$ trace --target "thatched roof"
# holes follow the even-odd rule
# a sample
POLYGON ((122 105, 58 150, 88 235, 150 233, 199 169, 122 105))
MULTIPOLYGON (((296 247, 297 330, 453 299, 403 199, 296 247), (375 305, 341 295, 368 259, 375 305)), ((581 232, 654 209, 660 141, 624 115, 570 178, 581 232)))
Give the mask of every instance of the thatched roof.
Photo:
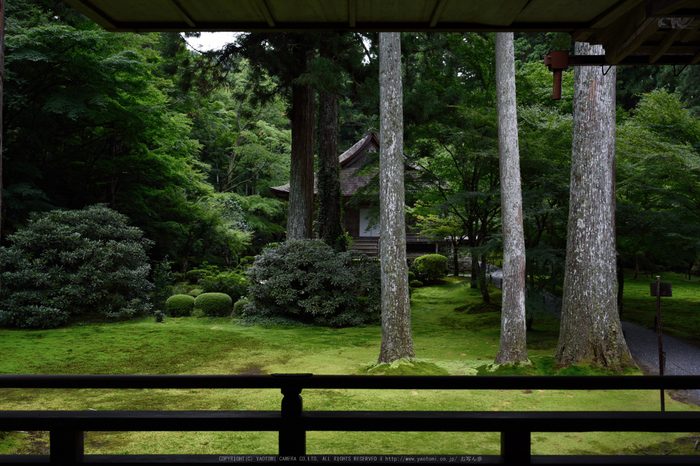
MULTIPOLYGON (((363 164, 368 153, 379 151, 379 139, 375 133, 369 132, 364 135, 360 140, 339 156, 339 162, 341 169, 340 177, 341 189, 343 196, 348 197, 352 197, 358 189, 365 186, 371 180, 372 175, 357 176, 356 173, 363 164)), ((269 189, 277 196, 285 199, 289 199, 289 183, 282 186, 272 187, 269 189)), ((316 187, 314 191, 316 194, 316 187)))

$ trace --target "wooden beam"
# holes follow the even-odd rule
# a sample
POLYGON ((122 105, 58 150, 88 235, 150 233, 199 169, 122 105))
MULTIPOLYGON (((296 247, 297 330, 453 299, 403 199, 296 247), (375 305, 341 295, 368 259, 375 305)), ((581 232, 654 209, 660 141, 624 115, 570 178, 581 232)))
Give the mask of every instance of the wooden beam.
POLYGON ((594 35, 597 31, 590 29, 578 29, 571 33, 571 37, 573 41, 578 42, 589 42, 589 38, 594 35))
POLYGON ((348 22, 350 27, 353 28, 356 26, 356 0, 348 0, 348 22))
POLYGON ((690 6, 697 5, 697 0, 652 0, 647 5, 647 14, 650 16, 662 17, 680 9, 690 6))
POLYGON ((611 63, 616 64, 622 59, 634 52, 636 48, 642 44, 645 40, 659 29, 658 22, 658 18, 646 18, 631 35, 622 34, 611 41, 613 46, 609 56, 606 46, 606 55, 611 63))
MULTIPOLYGON (((639 23, 640 25, 646 18, 646 12, 643 4, 638 6, 606 27, 595 33, 593 39, 592 43, 601 44, 610 44, 614 39, 622 34, 631 34, 639 23)), ((609 45, 605 45, 607 55, 609 46, 609 45)))
POLYGON ((700 20, 695 20, 692 27, 687 29, 682 32, 680 40, 681 42, 685 43, 696 40, 700 36, 700 32, 698 29, 700 26, 700 20))
POLYGON ((265 0, 256 0, 256 3, 266 20, 268 24, 271 28, 275 28, 276 27, 275 23, 265 2, 265 0))
POLYGON ((650 63, 652 64, 656 62, 671 46, 678 37, 679 37, 682 30, 681 29, 677 29, 666 32, 664 37, 660 44, 657 47, 650 57, 650 63))
POLYGON ((193 18, 190 16, 179 0, 164 0, 167 4, 173 7, 177 10, 179 14, 187 23, 190 27, 195 28, 198 26, 197 25, 193 18))
POLYGON ((107 29, 117 29, 118 27, 116 22, 108 15, 103 11, 87 0, 73 0, 72 5, 73 6, 88 17, 107 29))
POLYGON ((437 24, 442 13, 444 9, 447 4, 448 0, 438 0, 434 10, 431 16, 430 25, 431 28, 434 28, 437 24))
POLYGON ((590 23, 589 27, 593 29, 605 28, 619 19, 633 9, 646 1, 647 0, 622 0, 617 3, 607 10, 598 16, 590 23))
POLYGON ((700 63, 700 52, 699 50, 691 60, 689 64, 694 65, 698 65, 696 64, 700 63))

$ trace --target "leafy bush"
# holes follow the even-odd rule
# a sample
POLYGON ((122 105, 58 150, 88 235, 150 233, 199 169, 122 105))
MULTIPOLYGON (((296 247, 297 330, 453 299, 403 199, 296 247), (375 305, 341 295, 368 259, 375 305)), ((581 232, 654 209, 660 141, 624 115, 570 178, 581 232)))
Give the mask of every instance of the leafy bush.
POLYGON ((195 298, 201 294, 204 293, 204 290, 200 288, 194 288, 196 289, 189 290, 186 294, 195 298))
POLYGON ((411 280, 409 284, 409 286, 415 288, 424 286, 424 284, 422 281, 418 280, 411 280))
POLYGON ((241 258, 239 263, 243 266, 253 263, 255 259, 253 256, 246 256, 242 258, 241 258))
POLYGON ((194 311, 201 311, 205 316, 214 317, 228 317, 232 311, 233 301, 229 295, 222 293, 203 293, 194 300, 194 311))
POLYGON ((154 288, 148 280, 150 269, 145 250, 151 245, 139 228, 128 225, 128 218, 102 205, 93 205, 82 210, 66 211, 59 210, 32 214, 26 227, 8 236, 11 246, 0 248, 0 263, 3 268, 0 319, 0 325, 23 327, 53 328, 67 323, 73 315, 98 314, 102 317, 125 318, 151 311, 149 292, 154 288))
POLYGON ((416 274, 414 272, 410 271, 408 271, 408 278, 409 282, 411 282, 417 279, 416 274))
POLYGON ((247 281, 245 277, 233 271, 218 272, 218 270, 211 274, 204 276, 200 281, 200 285, 205 292, 214 293, 212 292, 224 293, 230 296, 234 302, 236 301, 242 296, 246 294, 247 288, 247 281))
POLYGON ((447 272, 447 259, 445 256, 438 254, 429 254, 427 255, 421 256, 415 259, 414 266, 418 272, 422 274, 426 282, 434 282, 446 276, 447 272))
POLYGON ((236 301, 233 307, 232 317, 237 317, 242 315, 245 311, 244 312, 246 305, 250 302, 247 298, 243 298, 237 301, 236 301))
POLYGON ((167 299, 166 304, 166 309, 169 314, 174 317, 188 316, 193 312, 195 299, 193 296, 184 294, 176 294, 167 299))
POLYGON ((380 271, 378 262, 357 251, 337 252, 320 240, 292 240, 273 247, 268 247, 255 260, 248 272, 249 284, 248 295, 252 302, 246 307, 246 313, 254 318, 261 317, 280 317, 307 324, 337 327, 359 325, 378 321, 381 309, 380 296, 380 271))
POLYGON ((195 269, 193 270, 187 271, 185 275, 187 281, 193 284, 198 284, 201 279, 208 275, 208 271, 206 270, 195 269))

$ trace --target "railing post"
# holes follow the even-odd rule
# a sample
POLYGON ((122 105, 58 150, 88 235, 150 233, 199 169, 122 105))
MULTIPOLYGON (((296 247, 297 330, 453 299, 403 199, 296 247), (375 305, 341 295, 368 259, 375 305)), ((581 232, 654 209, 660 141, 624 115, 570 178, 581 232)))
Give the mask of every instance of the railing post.
POLYGON ((501 434, 501 456, 505 464, 531 464, 531 432, 513 431, 503 431, 501 434))
POLYGON ((283 400, 281 406, 281 413, 283 420, 283 426, 280 430, 279 435, 279 452, 280 456, 293 456, 298 457, 306 455, 306 433, 301 427, 299 422, 301 418, 303 410, 303 402, 301 395, 302 388, 297 386, 282 387, 283 400))
POLYGON ((60 430, 50 430, 50 464, 62 464, 69 465, 83 462, 84 456, 84 432, 74 430, 69 428, 60 430))

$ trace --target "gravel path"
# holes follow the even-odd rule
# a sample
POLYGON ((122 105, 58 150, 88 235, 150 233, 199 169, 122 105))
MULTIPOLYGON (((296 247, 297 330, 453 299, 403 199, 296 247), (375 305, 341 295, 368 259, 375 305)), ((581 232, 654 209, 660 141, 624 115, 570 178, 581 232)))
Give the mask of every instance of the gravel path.
MULTIPOLYGON (((658 374, 658 338, 656 332, 627 322, 621 322, 631 355, 638 366, 647 374, 658 374)), ((665 375, 700 375, 700 348, 667 335, 662 335, 663 349, 666 354, 665 375)), ((559 314, 553 311, 556 305, 561 306, 561 300, 550 295, 551 302, 545 302, 545 310, 556 318, 560 318, 559 314)), ((502 270, 494 269, 489 274, 489 281, 500 289, 502 282, 502 270)), ((700 406, 700 390, 687 390, 681 394, 690 401, 700 406)))
MULTIPOLYGON (((658 374, 659 370, 658 357, 658 338, 656 332, 627 322, 622 322, 623 329, 632 357, 640 368, 646 373, 658 374)), ((666 361, 664 374, 673 375, 700 375, 700 348, 667 335, 662 335, 663 349, 666 353, 666 361)), ((696 399, 692 400, 697 405, 700 400, 700 390, 691 390, 689 394, 696 399)))

